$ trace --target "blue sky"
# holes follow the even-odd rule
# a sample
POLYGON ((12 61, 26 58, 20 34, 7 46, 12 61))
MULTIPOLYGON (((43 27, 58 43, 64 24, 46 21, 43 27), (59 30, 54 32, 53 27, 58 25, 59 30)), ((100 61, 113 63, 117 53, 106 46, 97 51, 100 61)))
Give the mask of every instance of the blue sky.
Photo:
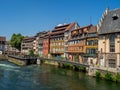
POLYGON ((68 23, 77 21, 81 27, 86 25, 90 24, 90 18, 91 16, 91 21, 93 25, 97 25, 97 24, 100 19, 102 15, 107 6, 111 11, 111 9, 120 8, 120 0, 0 0, 0 36, 6 36, 8 40, 9 40, 12 34, 15 33, 20 33, 23 35, 32 36, 36 34, 37 32, 45 30, 52 30, 57 24, 64 23, 68 23))

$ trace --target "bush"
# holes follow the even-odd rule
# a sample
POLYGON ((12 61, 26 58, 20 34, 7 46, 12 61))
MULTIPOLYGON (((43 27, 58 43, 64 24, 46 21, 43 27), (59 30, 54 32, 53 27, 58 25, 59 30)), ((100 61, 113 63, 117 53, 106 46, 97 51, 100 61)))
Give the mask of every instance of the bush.
POLYGON ((98 71, 96 71, 96 78, 100 78, 101 77, 101 73, 98 71))
POLYGON ((86 72, 86 68, 83 66, 79 66, 79 70, 85 72, 86 72))
POLYGON ((64 64, 63 67, 66 68, 70 68, 70 65, 68 64, 64 64))
POLYGON ((113 81, 112 73, 111 75, 108 71, 105 75, 105 79, 111 81, 113 81))
POLYGON ((115 80, 116 82, 120 82, 120 74, 118 72, 115 76, 115 80))

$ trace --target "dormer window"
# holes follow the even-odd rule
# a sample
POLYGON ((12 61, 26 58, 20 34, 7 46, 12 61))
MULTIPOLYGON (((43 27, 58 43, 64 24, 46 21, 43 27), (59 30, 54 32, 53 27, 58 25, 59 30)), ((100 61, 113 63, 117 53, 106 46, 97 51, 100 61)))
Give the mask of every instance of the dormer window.
POLYGON ((118 18, 118 16, 119 15, 115 14, 112 16, 113 20, 117 20, 118 18))

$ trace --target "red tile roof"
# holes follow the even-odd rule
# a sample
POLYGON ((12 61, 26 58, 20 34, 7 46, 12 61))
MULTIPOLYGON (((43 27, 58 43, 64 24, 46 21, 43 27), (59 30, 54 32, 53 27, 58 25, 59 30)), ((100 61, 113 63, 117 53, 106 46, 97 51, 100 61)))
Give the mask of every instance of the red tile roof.
POLYGON ((88 33, 92 33, 97 32, 97 27, 96 26, 92 26, 89 31, 88 33))
POLYGON ((91 24, 86 26, 81 27, 81 29, 88 28, 94 25, 91 24))
POLYGON ((75 24, 76 23, 71 23, 66 29, 65 31, 67 31, 71 29, 75 24))
POLYGON ((70 24, 66 24, 61 26, 56 26, 52 32, 51 35, 55 34, 53 35, 58 34, 61 33, 59 34, 66 32, 64 31, 71 30, 69 29, 73 27, 75 23, 68 23, 70 24))

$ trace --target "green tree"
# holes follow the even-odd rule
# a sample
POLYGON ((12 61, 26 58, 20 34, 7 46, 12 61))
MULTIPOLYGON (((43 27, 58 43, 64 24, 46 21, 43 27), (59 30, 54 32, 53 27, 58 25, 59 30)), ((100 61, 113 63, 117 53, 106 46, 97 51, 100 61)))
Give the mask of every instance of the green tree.
POLYGON ((29 55, 32 56, 34 55, 34 50, 32 49, 30 50, 29 51, 29 55))
POLYGON ((22 39, 25 37, 20 34, 21 33, 16 34, 14 33, 11 38, 10 43, 11 46, 19 50, 21 50, 21 47, 22 39))

